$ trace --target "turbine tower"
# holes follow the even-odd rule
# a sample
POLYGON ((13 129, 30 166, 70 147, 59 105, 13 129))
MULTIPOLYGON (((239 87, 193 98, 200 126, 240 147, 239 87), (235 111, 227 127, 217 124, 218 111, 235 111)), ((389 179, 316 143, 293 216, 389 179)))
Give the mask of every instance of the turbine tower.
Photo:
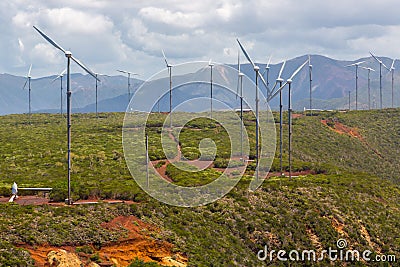
POLYGON ((100 74, 96 73, 95 74, 96 78, 95 83, 95 102, 96 102, 95 104, 96 118, 98 118, 98 79, 99 81, 98 76, 100 74))
POLYGON ((259 67, 255 65, 238 39, 236 39, 241 49, 248 61, 252 64, 254 72, 255 72, 255 82, 256 88, 255 86, 256 93, 256 97, 255 101, 256 107, 256 148, 255 146, 256 154, 256 180, 258 180, 259 172, 259 165, 258 167, 259 161, 259 108, 258 87, 258 83, 259 77, 263 78, 259 74, 259 67))
POLYGON ((210 117, 212 120, 213 104, 213 68, 214 64, 212 62, 210 58, 208 65, 210 68, 210 94, 211 98, 210 103, 210 117))
POLYGON ((77 59, 73 57, 71 52, 64 49, 54 41, 35 26, 33 26, 34 28, 42 37, 56 48, 63 52, 67 59, 67 134, 68 150, 67 154, 68 168, 68 198, 66 201, 68 205, 72 205, 71 192, 71 185, 70 181, 71 167, 71 109, 71 96, 72 94, 70 86, 70 65, 71 59, 77 64, 84 70, 93 77, 98 80, 94 73, 82 63, 77 59))
POLYGON ((239 94, 240 100, 240 111, 241 127, 240 131, 241 153, 241 160, 245 160, 243 158, 243 78, 244 74, 241 72, 240 67, 240 52, 238 49, 238 61, 237 65, 238 73, 238 80, 237 87, 236 98, 239 94))
POLYGON ((371 71, 375 71, 375 70, 369 67, 367 67, 359 66, 362 68, 368 70, 368 108, 370 111, 371 107, 371 102, 370 87, 370 73, 371 71))
POLYGON ((26 78, 25 84, 24 84, 23 89, 23 91, 28 83, 28 107, 29 121, 31 118, 31 74, 32 64, 31 64, 27 75, 26 78))
POLYGON ((392 92, 392 96, 391 107, 394 108, 394 73, 395 67, 394 69, 395 59, 393 59, 392 64, 390 68, 391 76, 391 82, 392 82, 391 86, 392 92))
POLYGON ((52 80, 52 83, 59 78, 60 78, 60 114, 63 115, 63 76, 65 73, 67 69, 64 69, 56 78, 52 80))
POLYGON ((383 107, 382 96, 382 64, 389 72, 390 70, 388 68, 383 62, 370 52, 371 56, 379 63, 380 79, 380 109, 384 108, 383 107))
POLYGON ((162 51, 162 52, 166 66, 168 70, 169 76, 169 107, 170 125, 171 130, 172 128, 172 68, 173 66, 168 63, 167 59, 163 50, 162 51))
POLYGON ((129 103, 131 98, 130 94, 131 96, 130 89, 131 86, 130 81, 131 75, 134 76, 139 74, 123 70, 116 70, 121 73, 128 74, 128 103, 129 103))
POLYGON ((366 61, 359 61, 361 62, 357 62, 346 66, 346 67, 350 67, 355 66, 355 72, 356 76, 355 81, 355 90, 356 96, 355 103, 356 107, 355 110, 358 110, 358 68, 360 65, 361 64, 365 62, 366 61))
POLYGON ((262 75, 263 77, 266 72, 266 85, 268 89, 269 87, 269 76, 270 68, 270 64, 272 57, 272 56, 271 54, 268 60, 267 64, 265 68, 265 70, 262 75))
POLYGON ((277 93, 282 91, 286 85, 287 84, 289 85, 288 92, 288 125, 289 129, 288 138, 288 142, 289 162, 289 178, 292 178, 292 166, 291 153, 292 133, 292 117, 291 112, 292 114, 292 90, 291 85, 295 76, 299 73, 302 68, 309 62, 308 58, 304 63, 295 70, 289 79, 287 79, 285 83, 275 92, 271 95, 269 100, 270 100, 277 95, 277 93))
POLYGON ((311 57, 309 54, 308 58, 309 64, 309 86, 310 100, 309 98, 310 104, 310 114, 312 117, 312 67, 313 67, 311 63, 311 57))
MULTIPOLYGON (((282 158, 283 154, 283 107, 282 94, 282 90, 280 90, 279 93, 279 98, 280 102, 279 107, 279 116, 280 120, 279 127, 279 138, 280 160, 280 174, 282 177, 283 173, 283 162, 282 158)), ((277 88, 281 88, 284 81, 282 77, 282 74, 286 63, 286 59, 282 64, 282 65, 272 91, 273 91, 278 84, 279 82, 279 87, 277 88)))

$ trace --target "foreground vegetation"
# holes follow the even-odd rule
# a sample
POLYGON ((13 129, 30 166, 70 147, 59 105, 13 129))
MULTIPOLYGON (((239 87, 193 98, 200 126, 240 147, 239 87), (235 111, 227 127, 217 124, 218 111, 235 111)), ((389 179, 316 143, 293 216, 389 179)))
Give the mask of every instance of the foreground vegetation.
MULTIPOLYGON (((293 179, 278 177, 267 179, 257 192, 248 192, 248 183, 255 166, 250 164, 243 180, 225 197, 214 203, 196 208, 179 208, 166 205, 149 198, 135 183, 129 173, 124 160, 121 142, 121 134, 123 114, 113 113, 103 114, 99 120, 90 114, 79 114, 73 116, 73 161, 72 186, 74 199, 99 198, 114 198, 135 200, 139 204, 127 205, 106 205, 70 207, 0 205, 0 223, 2 239, 0 243, 0 262, 6 266, 32 266, 32 261, 25 250, 18 248, 19 244, 37 245, 41 244, 82 246, 89 244, 98 248, 118 239, 124 232, 117 232, 99 227, 101 222, 108 221, 120 215, 134 215, 145 221, 159 226, 162 230, 151 238, 169 241, 175 245, 175 249, 188 255, 190 266, 230 266, 234 265, 245 266, 287 266, 288 262, 259 262, 256 253, 266 245, 272 250, 313 249, 317 251, 335 246, 339 237, 347 240, 349 248, 361 251, 368 249, 374 254, 393 254, 400 258, 400 202, 399 171, 400 110, 364 111, 346 113, 324 112, 311 117, 303 116, 294 120, 293 147, 295 170, 310 170, 318 174, 303 176, 293 179), (358 131, 363 139, 334 131, 334 122, 339 122, 358 131), (332 121, 328 126, 321 123, 322 118, 332 121)), ((26 115, 13 115, 0 117, 0 176, 1 195, 9 196, 11 183, 16 180, 20 187, 35 186, 54 187, 51 198, 62 201, 66 195, 66 160, 65 121, 58 115, 34 114, 31 126, 26 115)), ((201 120, 188 126, 179 138, 183 154, 192 159, 199 158, 198 139, 193 138, 194 134, 201 137, 210 132, 216 143, 222 150, 217 156, 216 163, 223 164, 227 149, 225 134, 212 135, 217 126, 201 120)), ((174 182, 181 185, 196 185, 210 182, 218 172, 212 168, 197 176, 182 173, 173 166, 168 164, 167 172, 174 182)), ((157 135, 163 115, 157 115, 148 131, 153 150, 149 154, 154 159, 166 159, 159 153, 157 135)), ((300 265, 326 266, 329 262, 304 262, 300 265)), ((245 126, 253 130, 253 118, 247 114, 245 126)), ((279 161, 275 159, 271 170, 279 171, 279 161)), ((287 168, 287 154, 284 150, 284 168, 287 168)), ((342 262, 333 262, 334 266, 341 266, 342 262)), ((255 135, 250 131, 249 135, 252 139, 255 135)), ((141 266, 140 260, 136 260, 137 266, 141 266)), ((285 136, 288 128, 284 124, 285 136)), ((369 264, 361 261, 360 266, 369 264)), ((289 262, 293 267, 297 262, 289 262)))

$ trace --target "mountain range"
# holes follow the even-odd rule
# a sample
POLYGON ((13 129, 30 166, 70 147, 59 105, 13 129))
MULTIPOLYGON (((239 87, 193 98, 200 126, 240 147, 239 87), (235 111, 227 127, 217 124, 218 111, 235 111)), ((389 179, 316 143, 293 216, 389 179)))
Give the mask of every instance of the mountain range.
MULTIPOLYGON (((347 109, 349 102, 349 90, 351 109, 355 109, 355 67, 345 67, 348 65, 360 61, 364 61, 363 66, 373 68, 377 71, 371 72, 371 108, 379 107, 379 64, 372 58, 362 58, 355 61, 336 60, 320 55, 311 55, 312 71, 312 96, 313 108, 320 109, 347 109)), ((0 114, 28 113, 28 88, 22 89, 27 77, 4 74, 0 74, 0 114)), ((98 108, 99 112, 125 111, 128 103, 127 84, 127 77, 121 76, 99 75, 101 81, 98 85, 98 108)), ((31 89, 32 111, 53 113, 60 112, 60 79, 53 80, 58 76, 31 78, 31 89)), ((72 105, 74 112, 95 112, 95 80, 90 76, 76 73, 71 75, 72 105)), ((293 108, 298 111, 309 107, 309 95, 310 87, 308 65, 294 78, 292 85, 292 94, 293 108)), ((174 104, 182 102, 194 96, 209 97, 210 84, 191 84, 189 89, 180 87, 174 89, 174 104)), ((368 83, 367 70, 359 68, 358 73, 358 109, 368 109, 368 83)), ((392 102, 391 83, 391 74, 384 67, 382 71, 383 79, 383 107, 391 107, 392 102)), ((285 79, 289 78, 295 69, 307 60, 308 56, 304 55, 287 61, 282 76, 285 79)), ((232 106, 239 106, 235 95, 227 95, 216 87, 214 97, 232 106)), ((394 72, 394 107, 400 106, 400 87, 397 82, 400 78, 400 73, 394 72)), ((273 86, 282 64, 270 64, 270 69, 268 77, 269 87, 273 86)), ((169 111, 169 96, 165 95, 153 110, 169 111)), ((254 81, 254 72, 251 64, 241 64, 241 71, 254 81)), ((165 87, 169 85, 169 77, 164 77, 157 80, 152 80, 153 86, 165 87)), ((131 79, 131 89, 133 94, 144 81, 136 79, 131 79)), ((198 76, 208 80, 210 73, 209 67, 198 70, 198 76)), ((186 79, 185 74, 173 76, 173 86, 186 79)), ((216 66, 213 74, 216 79, 225 74, 216 66)), ((278 109, 278 96, 269 103, 272 109, 278 109)), ((65 112, 65 100, 66 82, 64 75, 63 84, 63 108, 65 112)), ((267 81, 265 70, 266 64, 258 63, 261 73, 267 81)), ((387 67, 391 66, 392 60, 388 58, 380 58, 387 67)), ((283 92, 284 108, 287 109, 287 88, 283 92)), ((231 79, 230 84, 234 89, 237 85, 237 79, 231 79)), ((260 85, 261 92, 266 92, 264 86, 260 85)), ((252 88, 244 88, 244 90, 255 90, 252 88)), ((400 67, 395 61, 395 68, 400 67)), ((230 67, 237 68, 236 64, 230 67)), ((196 107, 200 110, 205 107, 196 107)))

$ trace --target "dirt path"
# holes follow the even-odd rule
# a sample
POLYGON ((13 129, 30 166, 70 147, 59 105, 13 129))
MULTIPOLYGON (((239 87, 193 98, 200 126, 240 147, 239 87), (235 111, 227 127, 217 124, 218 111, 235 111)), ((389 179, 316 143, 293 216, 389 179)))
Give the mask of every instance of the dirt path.
POLYGON ((354 138, 358 139, 361 143, 369 149, 373 151, 379 158, 384 158, 382 154, 376 149, 372 147, 358 131, 357 129, 349 127, 339 122, 331 120, 321 120, 321 123, 325 125, 331 129, 332 130, 339 134, 345 134, 349 135, 354 138))

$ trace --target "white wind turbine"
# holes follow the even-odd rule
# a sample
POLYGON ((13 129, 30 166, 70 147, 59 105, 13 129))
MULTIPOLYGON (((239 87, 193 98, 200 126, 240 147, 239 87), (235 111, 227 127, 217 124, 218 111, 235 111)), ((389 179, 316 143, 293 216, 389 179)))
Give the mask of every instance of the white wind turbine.
POLYGON ((381 110, 383 108, 382 95, 382 65, 389 71, 390 71, 388 67, 381 61, 383 60, 378 59, 374 54, 373 56, 372 52, 370 52, 371 56, 378 62, 380 67, 379 66, 380 72, 380 106, 381 110))
POLYGON ((169 77, 169 107, 170 125, 171 130, 172 128, 172 68, 173 66, 168 63, 167 59, 163 50, 162 51, 163 56, 167 69, 168 69, 169 77))
POLYGON ((238 60, 237 64, 238 74, 238 80, 237 87, 236 98, 239 94, 240 100, 240 110, 241 128, 240 132, 241 138, 240 137, 241 144, 241 159, 244 160, 243 157, 243 78, 244 74, 241 72, 240 67, 240 51, 238 51, 238 60))
POLYGON ((68 168, 68 199, 66 200, 67 204, 72 205, 71 192, 71 185, 70 181, 71 167, 71 109, 71 96, 72 94, 70 86, 70 65, 71 59, 77 64, 84 70, 93 77, 98 80, 96 76, 93 72, 77 59, 73 57, 71 52, 64 49, 49 37, 40 30, 37 27, 33 26, 36 31, 47 41, 56 48, 63 52, 67 59, 67 130, 68 150, 67 154, 68 168))
POLYGON ((266 72, 266 85, 268 89, 269 87, 269 76, 270 68, 270 64, 272 57, 272 56, 271 54, 268 60, 267 64, 265 68, 265 70, 262 75, 263 77, 266 72))
POLYGON ((60 113, 62 116, 63 112, 63 76, 67 70, 68 69, 64 69, 55 79, 53 79, 51 83, 52 83, 58 79, 59 77, 60 79, 60 113))
POLYGON ((355 83, 355 103, 356 107, 355 110, 358 110, 358 68, 361 64, 365 62, 366 61, 359 61, 361 62, 357 62, 352 64, 350 64, 345 67, 350 67, 355 66, 355 76, 356 74, 355 83))
POLYGON ((310 97, 309 102, 310 100, 310 115, 312 115, 312 69, 313 67, 311 63, 311 57, 309 54, 308 58, 309 62, 309 85, 310 97))
POLYGON ((394 69, 395 59, 393 59, 390 69, 391 75, 391 79, 392 85, 391 83, 392 95, 392 100, 391 107, 394 108, 394 73, 395 67, 394 69))
MULTIPOLYGON (((282 176, 283 172, 282 156, 283 146, 283 130, 282 132, 283 124, 283 113, 282 94, 282 90, 280 90, 279 93, 280 104, 279 105, 279 112, 280 124, 279 129, 280 129, 279 133, 280 139, 279 143, 280 151, 280 173, 282 176)), ((286 59, 282 64, 282 65, 272 91, 274 91, 275 88, 278 84, 279 82, 279 87, 277 88, 281 88, 284 81, 282 77, 282 74, 286 63, 286 59)))
POLYGON ((369 67, 367 67, 359 66, 362 68, 368 70, 368 109, 371 109, 371 101, 370 86, 370 73, 371 71, 375 71, 375 70, 369 67))
POLYGON ((214 64, 212 62, 210 58, 208 65, 210 68, 210 98, 211 96, 210 105, 210 117, 212 120, 213 104, 213 68, 214 64))
POLYGON ((304 63, 295 70, 289 79, 287 79, 285 83, 275 92, 272 94, 268 100, 269 101, 273 98, 280 92, 283 90, 287 83, 289 85, 288 90, 288 123, 289 131, 288 142, 289 162, 289 178, 291 178, 292 177, 291 172, 292 174, 291 153, 292 132, 292 120, 291 116, 292 110, 292 102, 291 97, 292 99, 291 85, 294 78, 300 71, 308 62, 308 60, 307 59, 304 63))
POLYGON ((256 117, 256 145, 255 149, 256 153, 256 178, 258 181, 259 171, 259 165, 258 167, 259 161, 259 104, 258 87, 258 83, 259 77, 263 80, 262 76, 260 75, 259 74, 259 67, 255 65, 242 45, 238 39, 236 39, 241 49, 248 61, 252 64, 254 72, 255 72, 255 80, 256 100, 255 98, 256 109, 255 113, 256 117))
POLYGON ((128 74, 127 78, 128 76, 128 103, 130 102, 131 96, 130 97, 131 93, 131 89, 130 91, 131 83, 130 85, 131 75, 133 76, 138 75, 139 75, 139 74, 123 70, 116 70, 121 73, 128 74))
POLYGON ((23 91, 28 83, 28 108, 29 120, 31 117, 31 75, 32 63, 29 68, 28 75, 27 73, 25 84, 24 82, 23 91))
POLYGON ((256 104, 256 167, 256 178, 258 181, 259 171, 258 165, 259 161, 259 107, 258 86, 258 80, 260 79, 265 87, 267 91, 267 103, 269 103, 268 96, 270 96, 272 93, 262 75, 259 74, 259 67, 253 62, 248 54, 245 49, 240 42, 239 39, 236 39, 243 53, 251 65, 252 65, 255 72, 256 98, 255 100, 256 104))

